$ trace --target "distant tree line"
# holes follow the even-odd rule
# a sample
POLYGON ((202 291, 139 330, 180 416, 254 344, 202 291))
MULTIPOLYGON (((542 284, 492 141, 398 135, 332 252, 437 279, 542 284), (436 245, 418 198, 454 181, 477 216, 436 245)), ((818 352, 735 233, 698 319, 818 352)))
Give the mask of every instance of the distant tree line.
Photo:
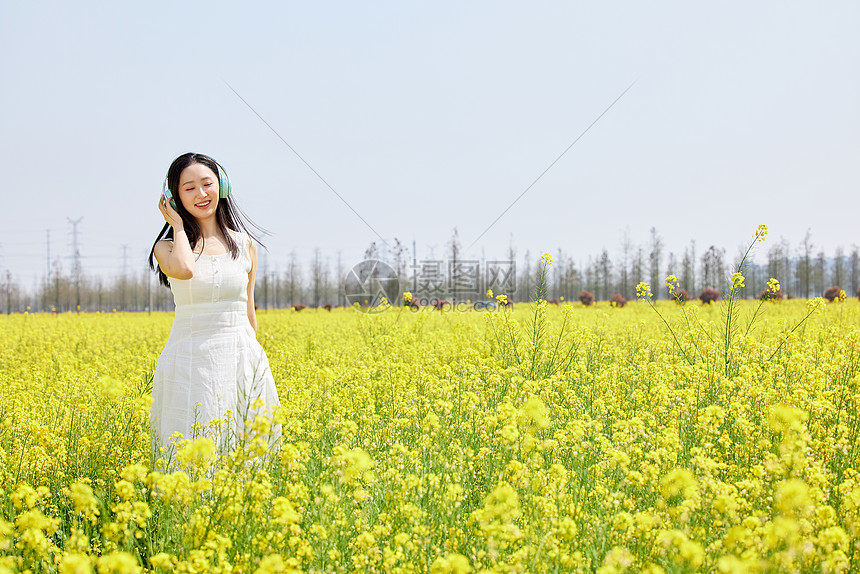
MULTIPOLYGON (((512 243, 501 257, 516 262, 516 291, 506 295, 517 301, 532 300, 536 286, 540 254, 549 250, 554 260, 549 272, 547 298, 574 301, 586 290, 598 300, 610 300, 616 293, 629 300, 635 298, 636 285, 641 281, 649 282, 656 298, 666 298, 665 276, 675 274, 681 287, 694 297, 707 288, 725 292, 728 286, 728 277, 742 253, 729 256, 724 248, 713 245, 701 248, 693 241, 682 247, 667 246, 656 229, 652 227, 645 245, 636 245, 625 232, 613 253, 607 248, 584 258, 573 250, 548 249, 533 253, 527 249, 520 260, 512 243)), ((90 275, 83 270, 64 271, 57 258, 49 276, 44 276, 35 288, 28 291, 19 284, 10 269, 0 270, 0 312, 15 312, 118 311, 164 311, 174 309, 171 291, 158 285, 149 269, 108 278, 90 275)), ((792 247, 786 239, 770 240, 758 248, 766 252, 766 262, 749 264, 741 297, 757 298, 770 277, 778 278, 785 296, 806 298, 823 295, 828 288, 838 285, 853 297, 860 286, 860 248, 853 244, 849 251, 839 246, 831 256, 816 248, 808 231, 800 244, 792 247)), ((347 304, 343 287, 345 274, 356 262, 345 265, 338 256, 335 266, 317 247, 309 261, 302 262, 293 250, 280 270, 271 269, 264 260, 257 273, 255 299, 259 309, 284 308, 300 305, 307 307, 340 306, 347 304)), ((373 241, 364 252, 364 259, 380 259, 391 265, 401 279, 402 291, 408 291, 413 271, 413 254, 398 238, 382 247, 373 241)), ((465 259, 456 228, 442 258, 448 265, 465 259)), ((451 298, 451 291, 440 287, 437 298, 451 298)))
MULTIPOLYGON (((724 293, 729 289, 728 278, 734 270, 743 254, 744 246, 731 258, 723 248, 712 245, 700 250, 694 241, 680 249, 669 249, 653 227, 647 245, 634 246, 625 233, 614 261, 607 248, 579 263, 559 248, 550 273, 549 298, 576 299, 583 290, 593 293, 598 300, 608 300, 616 293, 629 300, 635 297, 636 285, 641 281, 649 282, 656 298, 668 298, 664 284, 667 275, 673 274, 678 278, 679 286, 695 298, 707 288, 724 293)), ((831 257, 822 250, 815 250, 808 231, 803 241, 793 251, 787 240, 783 239, 759 246, 766 251, 766 262, 747 262, 745 287, 741 288, 741 298, 757 298, 765 288, 769 277, 778 279, 784 296, 805 298, 821 296, 832 286, 839 286, 851 297, 860 289, 860 248, 854 244, 848 252, 839 246, 831 257)), ((533 293, 538 260, 527 252, 524 262, 524 293, 533 293)))

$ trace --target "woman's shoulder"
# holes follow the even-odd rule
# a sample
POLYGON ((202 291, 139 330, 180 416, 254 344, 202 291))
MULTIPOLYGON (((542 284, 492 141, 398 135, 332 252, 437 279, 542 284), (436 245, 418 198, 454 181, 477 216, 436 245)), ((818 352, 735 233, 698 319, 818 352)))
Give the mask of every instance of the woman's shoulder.
POLYGON ((240 248, 244 246, 246 247, 250 242, 250 236, 246 232, 239 230, 232 230, 228 232, 232 235, 233 239, 240 248))
POLYGON ((248 233, 241 231, 232 231, 233 236, 236 243, 240 250, 250 258, 255 252, 255 243, 248 233))

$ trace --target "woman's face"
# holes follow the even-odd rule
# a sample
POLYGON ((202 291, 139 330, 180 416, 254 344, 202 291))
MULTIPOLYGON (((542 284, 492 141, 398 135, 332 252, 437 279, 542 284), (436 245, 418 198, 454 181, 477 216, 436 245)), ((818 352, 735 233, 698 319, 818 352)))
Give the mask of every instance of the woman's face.
POLYGON ((194 163, 182 170, 179 180, 179 197, 185 209, 197 219, 206 219, 215 215, 219 197, 219 182, 216 174, 204 164, 194 163))

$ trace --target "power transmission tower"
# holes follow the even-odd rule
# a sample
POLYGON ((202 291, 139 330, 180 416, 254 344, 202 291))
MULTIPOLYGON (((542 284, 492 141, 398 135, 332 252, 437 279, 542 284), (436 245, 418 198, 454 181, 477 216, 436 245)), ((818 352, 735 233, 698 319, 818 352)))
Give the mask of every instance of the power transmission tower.
POLYGON ((84 217, 79 217, 77 220, 67 219, 72 226, 72 241, 74 265, 74 272, 76 292, 76 312, 80 313, 80 282, 81 266, 80 261, 81 257, 80 252, 78 238, 79 233, 77 227, 83 218, 84 217))
POLYGON ((123 253, 123 261, 122 272, 124 277, 127 276, 127 268, 128 264, 127 259, 127 254, 128 244, 124 244, 122 245, 123 253))

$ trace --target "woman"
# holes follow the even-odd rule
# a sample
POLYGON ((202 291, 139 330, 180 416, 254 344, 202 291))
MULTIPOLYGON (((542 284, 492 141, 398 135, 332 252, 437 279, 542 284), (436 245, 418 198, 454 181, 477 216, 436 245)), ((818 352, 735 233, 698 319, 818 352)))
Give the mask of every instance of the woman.
MULTIPOLYGON (((161 282, 172 290, 176 307, 174 322, 154 372, 151 420, 155 456, 171 457, 177 432, 187 439, 211 435, 224 453, 245 437, 245 422, 258 414, 271 415, 279 400, 266 355, 255 336, 257 326, 254 302, 254 289, 257 255, 256 246, 230 197, 230 183, 224 170, 211 158, 202 154, 187 153, 175 159, 169 168, 158 208, 166 222, 152 248, 149 263, 161 282)), ((278 437, 279 429, 275 427, 263 437, 272 446, 278 437)))

